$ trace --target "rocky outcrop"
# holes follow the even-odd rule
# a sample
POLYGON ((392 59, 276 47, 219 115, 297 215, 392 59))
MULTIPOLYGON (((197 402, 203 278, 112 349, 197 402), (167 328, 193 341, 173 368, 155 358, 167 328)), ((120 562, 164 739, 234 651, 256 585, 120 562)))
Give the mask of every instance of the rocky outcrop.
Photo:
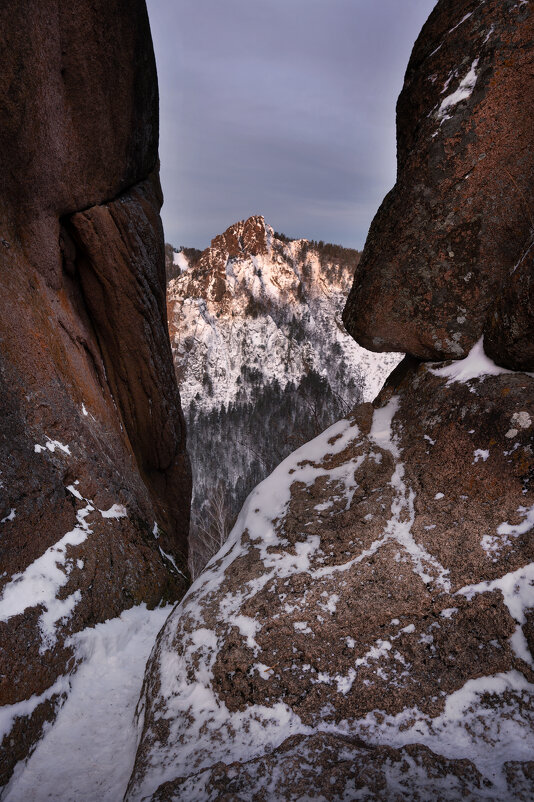
POLYGON ((421 801, 438 797, 441 801, 461 798, 480 799, 479 791, 484 789, 484 782, 474 766, 467 760, 448 760, 421 746, 408 746, 398 750, 385 746, 372 747, 356 738, 328 733, 319 733, 311 736, 297 735, 289 738, 269 753, 245 763, 219 764, 195 776, 167 782, 151 797, 156 802, 195 798, 200 784, 203 788, 204 798, 212 800, 232 798, 236 802, 260 800, 311 798, 336 802, 341 799, 403 800, 408 799, 421 801), (415 791, 411 780, 414 771, 419 772, 420 786, 415 791))
POLYGON ((166 329, 165 278, 157 162, 157 83, 145 2, 118 0, 64 3, 26 1, 4 3, 0 12, 4 50, 0 87, 1 143, 5 167, 0 188, 1 230, 0 311, 0 555, 0 692, 2 745, 0 783, 9 776, 16 762, 25 757, 69 690, 68 675, 79 660, 68 636, 144 601, 149 605, 179 598, 187 587, 186 557, 190 479, 183 422, 166 329))
POLYGON ((222 300, 226 287, 226 267, 229 259, 242 256, 259 256, 268 252, 267 241, 267 232, 263 216, 254 216, 232 225, 221 235, 216 236, 211 242, 211 246, 204 251, 200 258, 198 268, 205 273, 208 273, 210 278, 209 297, 218 303, 222 300))
POLYGON ((153 173, 148 179, 110 203, 86 210, 70 216, 69 227, 77 247, 77 263, 82 291, 90 318, 97 331, 108 383, 126 429, 135 457, 137 467, 152 499, 160 532, 160 543, 166 550, 179 555, 186 553, 187 524, 189 513, 189 464, 185 449, 185 428, 176 385, 169 373, 173 364, 167 328, 165 284, 161 269, 163 262, 163 233, 159 213, 162 199, 158 176, 153 173))
POLYGON ((343 317, 346 327, 359 343, 372 350, 400 350, 425 359, 462 358, 485 331, 490 335, 500 362, 512 368, 525 362, 514 351, 518 338, 527 337, 532 325, 531 315, 518 334, 514 320, 511 348, 505 347, 511 332, 499 334, 494 313, 495 296, 503 297, 499 309, 513 292, 519 278, 509 276, 531 248, 534 212, 531 188, 534 180, 533 135, 527 98, 534 97, 533 70, 534 17, 530 3, 513 0, 439 0, 415 44, 397 106, 398 172, 396 185, 386 197, 373 222, 343 317))
MULTIPOLYGON (((287 738, 299 734, 309 739, 312 785, 331 775, 356 798, 353 763, 328 746, 328 734, 363 740, 365 782, 357 777, 356 789, 373 777, 366 799, 395 798, 395 773, 383 776, 377 744, 390 747, 392 764, 406 763, 402 798, 459 799, 466 788, 473 799, 531 799, 532 789, 518 791, 510 774, 529 776, 528 756, 534 745, 533 572, 534 476, 534 379, 524 374, 501 371, 479 353, 446 368, 408 362, 397 368, 374 405, 366 404, 290 456, 248 498, 230 540, 167 620, 148 667, 143 700, 144 728, 128 799, 217 799, 217 792, 238 790, 250 775, 258 783, 264 767, 290 767, 287 738)), ((289 780, 274 771, 282 799, 294 798, 283 784, 289 780)))
POLYGON ((359 386, 367 399, 374 397, 388 372, 387 365, 396 365, 401 355, 379 357, 360 348, 346 332, 341 321, 340 313, 360 257, 357 251, 302 239, 291 240, 275 232, 260 215, 246 220, 237 222, 220 235, 175 279, 169 282, 167 297, 170 336, 175 365, 185 410, 194 402, 196 407, 208 412, 221 404, 229 405, 250 392, 244 371, 255 372, 255 384, 265 384, 275 379, 283 389, 289 382, 297 382, 312 369, 325 376, 337 394, 354 406, 359 386), (212 386, 206 391, 208 378, 212 386))

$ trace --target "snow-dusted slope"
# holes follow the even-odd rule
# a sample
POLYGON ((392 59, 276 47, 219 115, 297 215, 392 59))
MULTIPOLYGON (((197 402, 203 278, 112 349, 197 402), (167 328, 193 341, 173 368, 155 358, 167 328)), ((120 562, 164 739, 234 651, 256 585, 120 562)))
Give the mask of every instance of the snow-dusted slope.
POLYGON ((339 800, 533 800, 534 731, 534 571, 532 536, 534 524, 533 377, 496 368, 485 356, 480 342, 466 360, 447 367, 408 363, 372 406, 365 404, 289 456, 249 497, 227 542, 166 621, 148 665, 142 707, 142 738, 127 800, 139 800, 304 799, 339 800))
MULTIPOLYGON (((60 679, 56 692, 65 695, 57 697, 56 706, 59 711, 55 722, 47 727, 41 740, 27 761, 19 763, 10 782, 0 795, 4 802, 43 802, 51 800, 62 802, 115 802, 122 799, 134 761, 137 742, 134 715, 141 688, 145 664, 158 632, 172 608, 168 606, 149 610, 144 604, 125 611, 118 617, 85 629, 73 636, 70 642, 75 651, 75 660, 83 662, 76 672, 60 679)), ((10 711, 2 711, 0 729, 10 711)))

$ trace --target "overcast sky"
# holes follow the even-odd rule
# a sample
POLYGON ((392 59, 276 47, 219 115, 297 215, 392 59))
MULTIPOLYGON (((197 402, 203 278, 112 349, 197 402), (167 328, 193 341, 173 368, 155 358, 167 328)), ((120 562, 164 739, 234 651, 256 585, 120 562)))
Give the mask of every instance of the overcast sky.
POLYGON ((293 237, 306 237, 361 248, 374 212, 395 180, 395 105, 413 43, 436 0, 148 0, 160 85, 160 160, 165 203, 162 212, 167 242, 203 248, 233 222, 260 213, 277 230, 293 237))

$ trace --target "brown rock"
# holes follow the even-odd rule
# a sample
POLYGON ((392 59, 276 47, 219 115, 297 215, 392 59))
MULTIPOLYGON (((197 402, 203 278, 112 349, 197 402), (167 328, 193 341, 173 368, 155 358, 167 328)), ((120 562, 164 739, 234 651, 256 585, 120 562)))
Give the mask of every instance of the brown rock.
POLYGON ((3 54, 0 81, 3 159, 7 169, 2 172, 2 206, 8 217, 24 224, 33 221, 37 227, 52 213, 65 214, 111 199, 149 174, 156 164, 158 141, 158 101, 157 80, 145 0, 95 0, 89 4, 79 0, 64 4, 57 1, 7 0, 0 9, 3 54))
POLYGON ((476 768, 467 760, 448 760, 425 747, 413 745, 398 749, 369 745, 360 740, 327 733, 319 733, 308 737, 300 735, 290 737, 270 753, 246 763, 235 762, 229 765, 219 763, 197 776, 163 783, 151 798, 155 802, 170 802, 174 800, 195 798, 199 784, 205 784, 205 798, 241 802, 269 802, 274 799, 315 799, 336 802, 341 799, 383 800, 387 802, 400 802, 408 799, 414 802, 425 802, 430 799, 481 799, 483 790, 491 790, 491 783, 484 782, 476 768), (411 781, 416 771, 420 773, 420 785, 415 789, 411 781))
POLYGON ((404 351, 426 360, 462 357, 482 335, 489 308, 531 243, 533 211, 531 187, 534 179, 533 134, 528 99, 534 98, 533 69, 534 16, 529 4, 498 0, 481 3, 471 0, 439 0, 414 47, 397 107, 398 169, 396 186, 386 197, 373 222, 344 313, 345 327, 361 345, 376 351, 404 351))
POLYGON ((107 379, 125 425, 141 476, 148 488, 154 504, 163 546, 183 561, 187 551, 186 539, 190 500, 190 475, 189 460, 184 448, 185 428, 177 386, 171 377, 173 367, 166 315, 163 232, 159 214, 162 198, 157 173, 113 202, 75 214, 69 220, 69 228, 77 245, 77 262, 82 290, 89 314, 98 333, 107 379))
POLYGON ((197 292, 204 292, 205 297, 216 303, 220 303, 226 292, 226 265, 230 258, 253 256, 267 253, 267 235, 264 218, 260 216, 252 216, 246 220, 237 222, 231 226, 222 234, 217 236, 211 241, 211 245, 202 252, 195 266, 195 276, 197 288, 197 292))
MULTIPOLYGON (((523 374, 490 375, 461 384, 409 358, 395 373, 375 403, 357 409, 350 422, 321 435, 321 447, 313 441, 287 460, 250 496, 228 546, 199 579, 163 628, 146 673, 144 729, 128 799, 166 799, 159 777, 179 777, 176 788, 188 789, 189 798, 212 798, 203 792, 222 776, 221 790, 239 793, 252 757, 266 767, 278 764, 271 754, 287 733, 309 733, 338 728, 349 735, 388 745, 423 742, 437 755, 449 755, 450 741, 472 745, 461 757, 476 755, 484 783, 493 783, 491 771, 481 771, 488 751, 498 743, 502 762, 511 757, 506 721, 511 717, 521 734, 516 737, 532 739, 534 712, 532 657, 528 650, 532 632, 527 589, 534 556, 529 510, 534 507, 534 380, 523 374), (522 598, 524 614, 516 611, 522 598)), ((405 780, 407 799, 418 798, 421 779, 432 775, 409 764, 405 780)), ((313 786, 323 782, 323 767, 318 757, 308 775, 313 786)), ((481 799, 509 798, 505 790, 481 786, 481 799)), ((276 798, 293 799, 291 782, 276 798)), ((366 758, 380 775, 381 757, 366 758)), ((433 788, 424 799, 448 799, 433 788)))
POLYGON ((13 728, 1 734, 0 785, 7 780, 16 762, 26 756, 68 691, 68 675, 78 659, 65 641, 70 634, 117 615, 134 604, 179 599, 188 585, 186 562, 190 479, 183 426, 166 327, 164 257, 159 210, 161 199, 157 177, 157 83, 145 2, 120 0, 66 3, 25 1, 2 3, 1 147, 5 166, 0 187, 0 466, 0 705, 11 706, 35 696, 33 703, 13 709, 13 728), (175 569, 161 551, 160 544, 176 563, 175 569), (39 591, 42 576, 50 578, 44 591, 39 591))
POLYGON ((486 353, 498 364, 515 370, 534 371, 534 249, 532 244, 502 287, 499 294, 490 308, 485 329, 484 346, 486 353))

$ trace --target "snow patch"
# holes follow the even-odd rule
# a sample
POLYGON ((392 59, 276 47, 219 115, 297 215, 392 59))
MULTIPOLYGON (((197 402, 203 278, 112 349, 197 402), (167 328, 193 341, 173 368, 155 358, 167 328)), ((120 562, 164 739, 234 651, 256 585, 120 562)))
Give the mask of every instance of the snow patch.
POLYGON ((66 454, 71 455, 70 449, 68 445, 63 444, 57 440, 53 440, 46 435, 46 442, 44 446, 39 444, 35 444, 34 449, 35 453, 41 453, 47 449, 51 452, 54 453, 57 448, 66 454))
POLYGON ((70 683, 67 677, 61 676, 47 689, 41 695, 34 694, 29 699, 23 700, 12 705, 0 706, 0 743, 11 730, 16 719, 18 718, 31 716, 37 707, 54 696, 67 694, 70 688, 70 683))
MULTIPOLYGON (((534 608, 534 562, 530 564, 507 574, 497 579, 484 581, 477 584, 468 585, 457 591, 456 595, 464 595, 469 601, 477 594, 499 590, 502 594, 504 603, 510 614, 517 624, 516 629, 510 640, 511 645, 516 655, 534 667, 534 660, 529 650, 527 642, 521 627, 526 623, 525 611, 534 608)), ((528 512, 532 516, 529 522, 531 529, 534 525, 534 509, 528 512)), ((509 527, 508 523, 500 526, 509 527)))
POLYGON ((119 504, 115 503, 107 510, 99 510, 103 518, 114 518, 116 519, 120 518, 127 517, 127 511, 124 505, 119 504))
POLYGON ((0 524, 3 524, 9 521, 11 521, 15 519, 16 515, 16 508, 11 508, 10 513, 2 519, 0 520, 0 524))
POLYGON ((470 759, 482 774, 494 783, 495 787, 488 790, 487 799, 508 799, 508 789, 503 770, 504 762, 514 760, 531 761, 534 748, 534 723, 527 711, 523 716, 519 703, 485 704, 483 699, 490 695, 501 699, 506 692, 516 697, 531 696, 534 692, 534 685, 530 684, 520 672, 516 670, 470 680, 461 688, 447 697, 443 713, 435 718, 425 715, 416 707, 404 710, 396 716, 384 715, 383 711, 373 711, 350 728, 345 729, 346 734, 353 732, 372 742, 389 745, 397 748, 415 742, 420 743, 449 759, 470 759))
POLYGON ((144 604, 122 613, 119 618, 112 619, 74 635, 69 642, 74 647, 77 659, 83 660, 74 675, 61 678, 42 695, 6 708, 0 708, 0 733, 10 731, 14 716, 30 714, 40 702, 58 693, 69 694, 53 725, 46 730, 45 734, 28 760, 18 765, 5 793, 4 802, 18 802, 23 799, 33 802, 46 802, 52 799, 64 802, 116 802, 123 798, 133 765, 137 746, 137 733, 134 721, 134 713, 143 681, 145 665, 156 636, 172 608, 166 607, 149 611, 144 604))
POLYGON ((477 81, 477 75, 476 70, 479 60, 478 58, 473 61, 470 69, 461 81, 457 89, 443 100, 440 105, 437 115, 438 119, 443 121, 449 118, 448 112, 460 102, 469 98, 472 93, 477 81))
POLYGON ((437 376, 448 378, 447 385, 448 386, 456 382, 464 383, 490 375, 497 375, 514 373, 512 371, 498 366, 485 354, 483 344, 483 338, 482 336, 472 348, 467 356, 463 359, 454 361, 449 365, 437 368, 430 368, 431 373, 437 376))
POLYGON ((173 252, 173 264, 178 266, 181 272, 182 273, 188 270, 190 266, 187 258, 185 254, 181 251, 179 252, 173 252))
POLYGON ((472 16, 473 12, 469 12, 471 13, 466 14, 455 26, 448 31, 448 34, 450 34, 456 30, 458 28, 468 19, 472 16))
MULTIPOLYGON (((177 573, 179 574, 187 580, 188 579, 184 573, 178 567, 175 560, 171 554, 164 551, 161 546, 158 546, 160 553, 165 559, 169 561, 177 573)), ((159 536, 159 534, 154 534, 156 540, 159 536)))
POLYGON ((61 600, 56 598, 57 593, 68 581, 74 562, 67 558, 67 547, 81 545, 92 531, 85 519, 95 509, 90 503, 76 512, 78 525, 54 545, 50 547, 21 573, 14 575, 10 582, 5 586, 0 601, 0 621, 6 621, 14 616, 22 614, 27 608, 40 606, 44 608, 39 618, 42 641, 40 652, 44 653, 56 643, 55 629, 58 622, 68 619, 81 598, 81 592, 77 590, 66 598, 61 600))

